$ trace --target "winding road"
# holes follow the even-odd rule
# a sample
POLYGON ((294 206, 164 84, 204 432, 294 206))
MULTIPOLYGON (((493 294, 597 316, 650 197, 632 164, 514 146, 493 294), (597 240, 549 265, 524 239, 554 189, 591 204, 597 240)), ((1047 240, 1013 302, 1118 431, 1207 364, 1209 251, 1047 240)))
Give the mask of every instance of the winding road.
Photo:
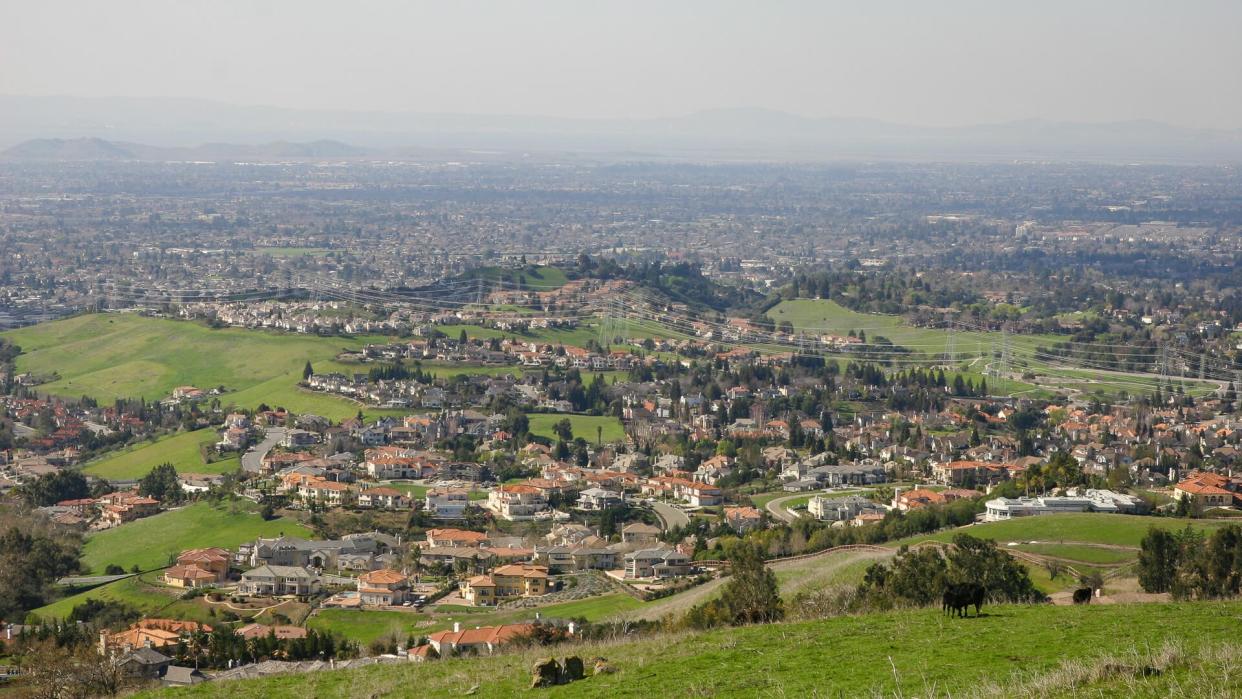
POLYGON ((784 507, 784 503, 805 496, 807 493, 797 493, 791 495, 775 498, 769 501, 765 505, 765 509, 774 517, 786 522, 793 522, 797 520, 799 515, 796 514, 784 507))
POLYGON ((251 450, 244 453, 241 458, 241 466, 246 472, 257 473, 262 472, 262 460, 266 454, 284 439, 287 433, 285 428, 277 427, 267 428, 263 440, 251 450))
POLYGON ((666 503, 656 502, 652 506, 663 525, 664 530, 667 531, 675 526, 686 527, 690 522, 689 516, 682 510, 666 503))

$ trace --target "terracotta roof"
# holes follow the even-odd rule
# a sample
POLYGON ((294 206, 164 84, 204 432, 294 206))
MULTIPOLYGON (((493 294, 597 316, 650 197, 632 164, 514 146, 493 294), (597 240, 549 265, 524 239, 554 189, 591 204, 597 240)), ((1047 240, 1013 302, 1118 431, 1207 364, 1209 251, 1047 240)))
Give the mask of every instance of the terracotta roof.
POLYGON ((409 580, 407 576, 394 570, 386 569, 381 569, 368 572, 358 578, 365 583, 381 585, 388 585, 400 583, 409 580))

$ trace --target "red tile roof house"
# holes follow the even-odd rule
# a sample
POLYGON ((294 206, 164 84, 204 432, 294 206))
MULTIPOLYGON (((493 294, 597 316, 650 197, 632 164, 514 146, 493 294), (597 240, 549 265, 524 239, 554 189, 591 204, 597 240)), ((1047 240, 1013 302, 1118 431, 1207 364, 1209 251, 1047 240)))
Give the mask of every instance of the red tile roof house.
POLYGON ((1213 473, 1194 474, 1178 483, 1174 488, 1174 496, 1176 500, 1190 499, 1194 504, 1205 507, 1231 507, 1235 505, 1235 499, 1241 499, 1239 494, 1229 488, 1233 485, 1229 478, 1213 473))
POLYGON ((472 629, 460 629, 460 623, 454 622, 454 630, 435 633, 428 636, 428 645, 441 656, 471 652, 482 654, 493 654, 509 643, 531 634, 534 630, 534 624, 520 624, 480 627, 472 629))
POLYGON ((448 528, 428 529, 426 535, 427 545, 431 547, 473 547, 485 544, 488 540, 487 534, 479 532, 448 528))
POLYGON ((394 570, 382 569, 364 573, 358 578, 357 589, 360 594, 361 603, 365 605, 382 606, 389 606, 400 605, 407 600, 409 593, 409 580, 407 576, 394 570))

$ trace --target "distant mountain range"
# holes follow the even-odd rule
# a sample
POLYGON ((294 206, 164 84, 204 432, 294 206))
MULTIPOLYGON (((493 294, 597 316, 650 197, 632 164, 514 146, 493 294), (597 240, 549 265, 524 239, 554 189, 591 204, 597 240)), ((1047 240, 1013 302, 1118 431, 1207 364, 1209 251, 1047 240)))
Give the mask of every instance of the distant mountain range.
POLYGON ((277 160, 282 159, 337 159, 367 156, 370 150, 331 140, 297 143, 280 141, 265 144, 249 145, 210 143, 192 147, 166 147, 120 141, 111 141, 94 137, 82 137, 69 139, 53 138, 31 139, 0 152, 0 157, 24 160, 91 161, 108 160, 155 161, 277 160))
POLYGON ((764 109, 720 109, 680 117, 635 120, 302 110, 232 105, 204 100, 0 96, 0 145, 6 158, 70 160, 146 159, 239 159, 413 157, 468 152, 478 155, 571 154, 588 157, 724 159, 757 158, 796 160, 853 159, 929 160, 1068 159, 1123 161, 1242 162, 1242 130, 1191 129, 1145 120, 1104 123, 1079 123, 1033 120, 950 128, 917 127, 869 119, 810 118, 764 109))

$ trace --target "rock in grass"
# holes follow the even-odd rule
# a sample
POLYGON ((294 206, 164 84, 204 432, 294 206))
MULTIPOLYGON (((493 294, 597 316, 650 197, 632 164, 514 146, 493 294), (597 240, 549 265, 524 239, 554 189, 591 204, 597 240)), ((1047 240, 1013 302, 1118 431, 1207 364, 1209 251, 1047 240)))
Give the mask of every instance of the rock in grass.
POLYGON ((584 679, 584 665, 582 659, 577 656, 569 656, 564 659, 561 676, 561 684, 567 684, 573 681, 584 679))
POLYGON ((553 658, 547 658, 536 662, 532 668, 532 675, 531 688, 547 687, 556 685, 561 675, 562 669, 559 663, 553 658))

